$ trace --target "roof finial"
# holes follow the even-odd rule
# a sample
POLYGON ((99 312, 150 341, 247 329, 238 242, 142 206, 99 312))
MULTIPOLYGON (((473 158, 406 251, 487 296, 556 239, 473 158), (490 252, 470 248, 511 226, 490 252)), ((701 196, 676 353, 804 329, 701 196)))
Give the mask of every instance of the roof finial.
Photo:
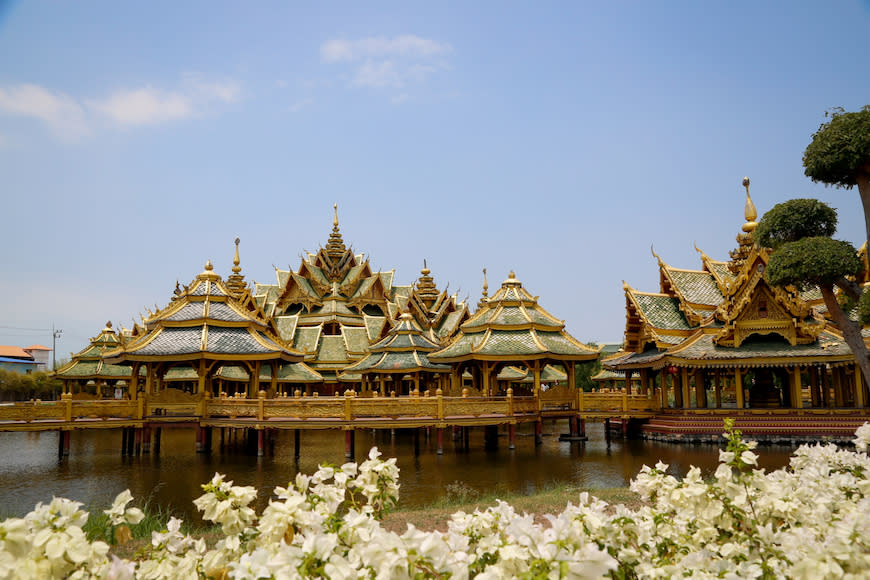
POLYGON ((344 255, 346 251, 346 247, 344 243, 339 229, 339 225, 337 213, 337 204, 334 204, 334 212, 333 229, 326 246, 327 255, 335 262, 341 259, 344 255))
POLYGON ((753 231, 757 225, 755 221, 757 217, 757 211, 753 202, 750 196, 749 188, 750 184, 750 180, 748 177, 744 177, 742 183, 746 190, 745 217, 747 221, 743 226, 742 230, 748 233, 753 231))
POLYGON ((244 277, 241 273, 239 250, 240 238, 236 237, 234 241, 235 245, 235 252, 233 261, 232 274, 227 279, 227 288, 236 295, 240 295, 246 287, 246 282, 244 281, 244 277))
POLYGON ((479 311, 484 308, 487 303, 489 297, 488 296, 487 270, 487 269, 483 267, 483 283, 482 294, 477 306, 479 311))
POLYGON ((742 227, 742 232, 737 235, 738 248, 729 252, 731 259, 728 267, 731 272, 736 275, 741 271, 750 252, 754 243, 753 236, 753 232, 756 228, 758 224, 755 220, 757 217, 757 211, 749 193, 750 178, 744 176, 742 183, 746 190, 746 199, 744 213, 746 221, 742 227))

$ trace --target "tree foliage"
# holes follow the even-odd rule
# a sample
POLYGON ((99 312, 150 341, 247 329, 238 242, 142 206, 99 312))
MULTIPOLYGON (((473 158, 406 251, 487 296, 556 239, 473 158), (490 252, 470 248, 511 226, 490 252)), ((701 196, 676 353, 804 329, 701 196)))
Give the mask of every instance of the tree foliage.
POLYGON ((793 285, 803 289, 819 285, 833 286, 843 277, 856 275, 862 271, 863 266, 852 244, 827 237, 816 236, 785 243, 771 256, 767 270, 767 277, 770 283, 777 286, 793 285))
POLYGON ((870 105, 866 105, 859 112, 846 112, 841 108, 835 109, 827 114, 831 119, 820 126, 804 153, 803 160, 805 175, 815 182, 820 182, 837 187, 849 189, 856 185, 856 177, 859 172, 870 172, 870 105))
POLYGON ((811 237, 832 237, 836 231, 838 219, 836 211, 828 205, 815 199, 794 199, 776 205, 765 214, 755 231, 755 237, 759 245, 776 249, 785 243, 811 237))

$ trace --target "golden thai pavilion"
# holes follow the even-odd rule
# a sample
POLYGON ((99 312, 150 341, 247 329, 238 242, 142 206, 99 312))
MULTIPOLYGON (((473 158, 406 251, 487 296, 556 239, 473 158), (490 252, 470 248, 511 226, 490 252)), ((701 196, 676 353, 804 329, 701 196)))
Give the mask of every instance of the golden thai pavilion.
POLYGON ((749 194, 749 182, 746 178, 745 220, 729 261, 716 261, 700 250, 701 269, 674 268, 657 255, 660 275, 658 292, 642 292, 624 283, 626 319, 624 352, 603 361, 605 368, 631 376, 639 376, 642 393, 657 392, 663 408, 747 408, 866 407, 868 394, 852 354, 838 329, 828 320, 818 292, 799 293, 796 289, 770 286, 764 275, 771 253, 753 243, 757 212, 749 194))

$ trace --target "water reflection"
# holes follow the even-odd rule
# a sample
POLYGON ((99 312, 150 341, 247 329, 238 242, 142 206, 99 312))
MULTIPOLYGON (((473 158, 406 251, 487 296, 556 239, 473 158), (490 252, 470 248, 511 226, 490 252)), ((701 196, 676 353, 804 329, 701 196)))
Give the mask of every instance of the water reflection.
MULTIPOLYGON (((0 515, 21 515, 55 495, 72 498, 91 506, 106 507, 116 494, 129 487, 135 497, 172 508, 186 518, 196 519, 191 500, 201 494, 201 485, 219 471, 239 485, 252 485, 261 490, 258 508, 263 508, 273 487, 284 486, 300 471, 311 474, 322 462, 340 464, 346 461, 343 431, 311 431, 301 433, 301 453, 295 458, 293 432, 278 432, 265 457, 258 458, 241 430, 227 434, 222 449, 218 432, 214 436, 214 449, 211 454, 196 454, 193 429, 163 430, 160 454, 121 457, 121 431, 115 430, 73 431, 69 458, 57 460, 58 433, 0 433, 0 515)), ((445 431, 443 456, 438 454, 435 432, 420 434, 416 446, 413 431, 363 431, 356 434, 357 461, 364 460, 370 447, 377 445, 385 457, 396 457, 401 471, 401 504, 407 506, 422 505, 444 495, 446 486, 457 481, 482 492, 533 491, 556 482, 569 483, 588 489, 625 486, 645 462, 651 465, 660 460, 670 465, 670 472, 681 476, 693 464, 710 474, 718 462, 718 447, 713 445, 681 445, 639 440, 605 439, 602 424, 587 423, 588 442, 580 443, 558 442, 558 434, 567 431, 566 423, 546 423, 542 445, 535 447, 532 425, 518 426, 515 451, 508 450, 507 432, 499 432, 499 448, 485 450, 483 429, 471 429, 468 451, 445 431)), ((786 464, 793 448, 784 446, 768 446, 760 448, 762 466, 773 469, 786 464)))

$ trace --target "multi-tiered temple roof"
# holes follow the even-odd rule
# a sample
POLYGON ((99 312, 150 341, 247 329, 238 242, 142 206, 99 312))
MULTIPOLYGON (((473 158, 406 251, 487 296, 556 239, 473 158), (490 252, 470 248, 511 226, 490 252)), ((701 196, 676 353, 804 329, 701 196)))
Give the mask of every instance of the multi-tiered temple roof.
POLYGON ((277 284, 256 284, 255 301, 273 321, 282 339, 304 354, 305 362, 329 383, 360 380, 354 373, 345 373, 346 368, 367 356, 370 351, 370 345, 386 336, 402 311, 410 312, 426 337, 437 343, 452 333, 461 321, 468 317, 467 307, 454 296, 437 289, 428 269, 424 269, 416 286, 394 286, 394 272, 372 272, 368 259, 345 245, 340 231, 336 207, 332 231, 326 245, 317 252, 306 254, 297 271, 276 269, 277 284))
POLYGON ((671 365, 700 368, 738 366, 746 367, 847 362, 854 357, 836 329, 828 328, 820 310, 817 291, 803 292, 771 286, 764 275, 770 255, 768 250, 754 245, 753 238, 757 213, 748 192, 748 179, 745 183, 747 191, 745 214, 746 222, 737 238, 738 248, 732 251, 730 261, 715 261, 700 250, 701 270, 675 269, 657 256, 660 274, 659 292, 641 292, 624 283, 626 303, 625 353, 606 361, 607 367, 624 370, 648 368, 654 370, 671 365))

